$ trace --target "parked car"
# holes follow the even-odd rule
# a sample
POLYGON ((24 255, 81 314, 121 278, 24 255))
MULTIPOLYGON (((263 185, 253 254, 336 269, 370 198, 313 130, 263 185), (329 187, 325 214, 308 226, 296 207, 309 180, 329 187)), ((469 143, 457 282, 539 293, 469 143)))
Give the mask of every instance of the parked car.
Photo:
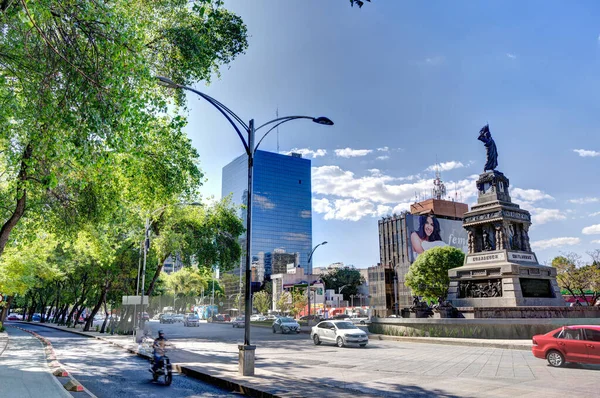
POLYGON ((351 317, 347 314, 336 314, 338 315, 334 315, 332 319, 335 320, 342 320, 350 318, 351 317))
POLYGON ((186 316, 183 323, 185 327, 192 326, 199 327, 199 318, 195 314, 191 314, 186 316))
POLYGON ((214 317, 213 321, 222 322, 230 322, 231 320, 231 319, 230 315, 226 314, 218 314, 214 317))
POLYGON ((173 318, 174 322, 178 322, 180 323, 184 322, 184 315, 182 314, 176 314, 172 316, 174 317, 173 318))
POLYGON ((6 320, 11 321, 15 321, 22 320, 22 316, 18 314, 14 313, 12 313, 7 316, 6 320))
POLYGON ((265 320, 269 321, 273 321, 277 319, 277 316, 276 316, 272 314, 265 316, 265 320))
POLYGON ((532 352, 535 357, 547 360, 550 365, 554 367, 560 367, 568 362, 577 363, 600 364, 600 326, 577 325, 579 326, 565 326, 554 330, 542 335, 535 335, 532 339, 532 352))
POLYGON ((311 314, 312 315, 306 315, 299 318, 301 320, 312 320, 321 321, 322 319, 323 318, 319 315, 315 315, 311 314))
POLYGON ((368 336, 366 332, 360 329, 350 321, 346 320, 332 320, 328 321, 323 321, 319 323, 311 329, 311 337, 315 345, 319 345, 322 343, 332 343, 341 348, 347 345, 358 345, 361 347, 365 347, 368 343, 368 336))
POLYGON ((353 323, 355 324, 366 325, 366 324, 371 322, 369 318, 365 316, 352 316, 346 319, 349 320, 353 323))
POLYGON ((148 313, 147 312, 143 312, 138 314, 138 320, 140 320, 140 319, 145 321, 149 321, 150 318, 148 313))
POLYGON ((296 333, 300 333, 301 330, 298 322, 291 318, 287 317, 278 317, 273 323, 272 327, 273 333, 281 332, 282 334, 295 332, 296 333))
POLYGON ((34 313, 32 316, 31 320, 34 322, 40 322, 41 320, 41 314, 37 313, 34 313))
POLYGON ((170 324, 175 322, 175 320, 173 316, 173 314, 161 314, 159 317, 159 322, 163 324, 170 324))
POLYGON ((245 327, 245 316, 239 316, 235 318, 232 323, 232 327, 236 328, 245 327))
POLYGON ((254 322, 261 321, 265 321, 266 319, 266 317, 260 314, 254 314, 250 317, 250 321, 254 322))

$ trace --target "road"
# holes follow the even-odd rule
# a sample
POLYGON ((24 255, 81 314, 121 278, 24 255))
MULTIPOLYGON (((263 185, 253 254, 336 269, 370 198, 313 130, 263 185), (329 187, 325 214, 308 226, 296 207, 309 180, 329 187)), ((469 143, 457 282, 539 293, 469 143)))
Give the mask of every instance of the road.
POLYGON ((100 398, 158 397, 162 398, 177 397, 235 397, 239 395, 215 387, 175 373, 171 386, 167 387, 158 382, 153 382, 149 369, 149 362, 137 356, 128 353, 123 349, 98 340, 33 324, 20 324, 19 327, 34 331, 50 340, 56 353, 57 358, 77 380, 95 395, 100 398))
MULTIPOLYGON (((273 334, 271 329, 252 327, 251 342, 257 346, 257 374, 282 383, 295 379, 310 380, 321 384, 353 390, 369 396, 394 396, 497 397, 525 396, 530 397, 597 396, 600 376, 600 365, 588 365, 568 364, 562 368, 552 368, 543 360, 535 358, 529 350, 524 350, 372 340, 366 348, 338 348, 332 345, 314 346, 307 334, 273 334)), ((217 363, 233 368, 237 361, 237 344, 243 341, 244 329, 234 329, 228 324, 211 324, 201 323, 199 327, 185 327, 181 324, 161 325, 156 322, 150 322, 150 326, 155 332, 160 328, 176 343, 180 362, 203 362, 208 366, 215 367, 217 363)))

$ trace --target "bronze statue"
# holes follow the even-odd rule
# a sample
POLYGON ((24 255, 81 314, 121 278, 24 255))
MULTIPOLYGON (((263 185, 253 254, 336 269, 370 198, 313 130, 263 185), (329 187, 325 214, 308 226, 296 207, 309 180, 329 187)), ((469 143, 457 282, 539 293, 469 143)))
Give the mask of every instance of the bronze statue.
POLYGON ((486 163, 484 167, 484 172, 490 170, 495 170, 498 165, 497 157, 498 157, 497 149, 494 140, 492 139, 488 123, 480 130, 478 140, 483 142, 486 148, 487 152, 487 158, 486 163))

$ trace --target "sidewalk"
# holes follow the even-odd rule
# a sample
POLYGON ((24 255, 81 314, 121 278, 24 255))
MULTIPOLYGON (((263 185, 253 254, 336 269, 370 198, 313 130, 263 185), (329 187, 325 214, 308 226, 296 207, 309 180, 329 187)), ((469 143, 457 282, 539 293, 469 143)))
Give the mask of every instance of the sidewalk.
POLYGON ((0 398, 36 398, 40 397, 49 398, 68 398, 72 397, 55 378, 49 370, 42 344, 30 334, 18 329, 6 326, 7 336, 3 337, 0 333, 0 398), (7 343, 6 348, 3 353, 3 342, 7 343))

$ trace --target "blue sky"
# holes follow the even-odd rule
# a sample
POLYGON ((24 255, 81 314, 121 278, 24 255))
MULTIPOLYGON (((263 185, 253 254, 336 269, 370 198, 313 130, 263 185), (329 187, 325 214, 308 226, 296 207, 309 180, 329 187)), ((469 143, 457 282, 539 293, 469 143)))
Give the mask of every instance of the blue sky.
MULTIPOLYGON (((499 152, 499 169, 510 179, 513 200, 532 213, 531 243, 541 263, 562 252, 575 251, 587 259, 585 252, 600 247, 600 137, 600 2, 496 1, 467 2, 374 0, 360 9, 350 6, 348 0, 227 0, 225 6, 239 14, 248 26, 249 48, 207 86, 203 83, 194 86, 221 101, 244 119, 254 118, 259 125, 279 115, 326 115, 336 123, 330 128, 303 121, 291 122, 280 127, 279 152, 300 151, 313 162, 313 242, 329 241, 314 254, 314 267, 340 261, 363 268, 379 262, 377 220, 382 216, 407 209, 417 194, 430 191, 434 174, 430 167, 439 161, 448 191, 470 205, 476 201, 475 179, 485 164, 485 148, 477 139, 479 129, 488 122, 499 152)), ((186 129, 201 156, 201 166, 207 178, 203 191, 206 196, 221 197, 221 168, 244 151, 238 137, 221 115, 207 103, 190 94, 190 123, 186 129)), ((261 145, 262 150, 277 151, 277 136, 274 132, 261 145)))

